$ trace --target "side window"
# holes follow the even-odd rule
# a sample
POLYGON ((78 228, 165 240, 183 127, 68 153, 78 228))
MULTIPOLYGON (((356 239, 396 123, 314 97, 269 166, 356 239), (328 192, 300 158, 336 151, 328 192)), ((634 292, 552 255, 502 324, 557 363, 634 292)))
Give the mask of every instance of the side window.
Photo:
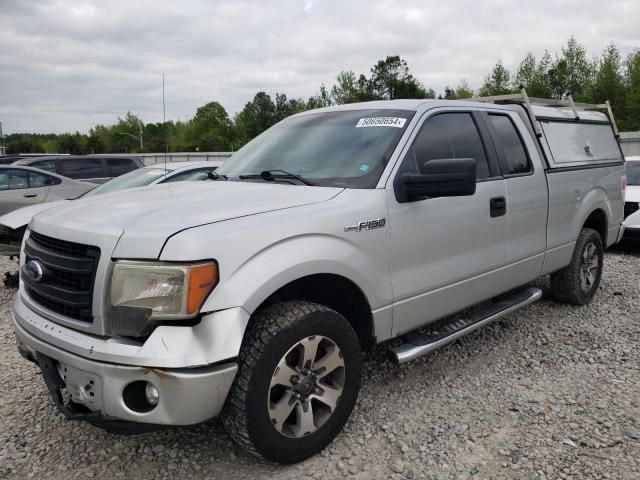
POLYGON ((29 188, 41 187, 60 184, 61 180, 58 178, 47 175, 34 172, 28 172, 29 182, 29 188))
POLYGON ((27 178, 27 172, 22 170, 2 170, 0 173, 0 191, 5 190, 23 189, 28 187, 27 178))
POLYGON ((127 158, 107 158, 107 176, 112 177, 116 177, 129 172, 136 169, 136 165, 131 159, 127 158))
POLYGON ((489 120, 497 137, 498 143, 496 146, 503 170, 503 174, 507 175, 526 174, 532 172, 531 165, 525 148, 513 122, 508 116, 503 115, 489 114, 489 120))
POLYGON ((75 159, 63 160, 62 163, 63 175, 75 179, 86 179, 103 177, 102 160, 98 158, 87 158, 83 159, 75 159))
POLYGON ((188 181, 203 180, 208 178, 208 173, 216 168, 207 168, 205 169, 193 170, 177 174, 165 180, 160 183, 166 183, 175 182, 188 181))
POLYGON ((435 115, 426 121, 414 142, 412 148, 417 163, 416 167, 419 171, 425 161, 437 159, 464 158, 472 158, 476 160, 477 179, 485 179, 490 177, 488 162, 483 143, 471 114, 467 113, 445 113, 435 115))
POLYGON ((36 162, 29 165, 29 166, 43 170, 52 172, 57 174, 56 169, 56 164, 55 160, 44 160, 42 161, 36 162))

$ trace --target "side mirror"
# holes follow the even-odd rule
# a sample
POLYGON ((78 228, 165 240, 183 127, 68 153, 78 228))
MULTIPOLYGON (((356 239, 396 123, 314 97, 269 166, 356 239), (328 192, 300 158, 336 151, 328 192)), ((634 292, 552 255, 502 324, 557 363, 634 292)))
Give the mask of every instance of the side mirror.
POLYGON ((474 194, 476 189, 476 160, 471 158, 458 158, 454 159, 436 159, 425 162, 421 173, 406 173, 402 175, 402 182, 409 198, 413 200, 426 197, 438 197, 469 196, 474 194))

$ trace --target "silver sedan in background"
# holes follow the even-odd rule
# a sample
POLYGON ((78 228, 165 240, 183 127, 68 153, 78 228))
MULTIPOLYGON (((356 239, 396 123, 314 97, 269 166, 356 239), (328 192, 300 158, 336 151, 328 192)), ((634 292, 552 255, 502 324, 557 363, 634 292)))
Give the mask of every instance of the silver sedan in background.
POLYGON ((10 213, 0 216, 0 255, 10 256, 19 254, 19 250, 26 227, 33 216, 42 211, 52 208, 66 200, 78 199, 140 187, 173 182, 203 180, 208 178, 208 174, 221 165, 222 161, 186 161, 161 163, 134 170, 98 186, 92 184, 80 182, 26 167, 21 167, 49 176, 55 176, 70 182, 83 184, 82 189, 75 195, 57 197, 53 203, 48 199, 22 208, 14 207, 10 213))
POLYGON ((67 178, 51 172, 46 172, 32 167, 9 165, 11 166, 0 166, 0 216, 16 209, 32 205, 77 197, 95 188, 95 184, 88 183, 67 178))

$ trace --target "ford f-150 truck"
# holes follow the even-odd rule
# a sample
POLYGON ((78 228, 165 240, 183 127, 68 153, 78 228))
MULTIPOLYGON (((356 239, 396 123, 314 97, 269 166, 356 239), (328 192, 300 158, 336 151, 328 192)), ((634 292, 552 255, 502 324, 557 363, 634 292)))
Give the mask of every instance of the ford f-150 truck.
POLYGON ((360 386, 363 351, 385 340, 395 361, 407 362, 540 298, 542 292, 530 282, 548 273, 556 299, 578 305, 588 303, 598 291, 605 248, 618 242, 622 234, 625 172, 613 115, 595 111, 603 107, 532 99, 522 94, 469 101, 400 100, 344 105, 309 111, 287 118, 251 141, 213 174, 210 182, 172 184, 78 200, 46 210, 32 218, 22 246, 20 284, 12 308, 18 350, 41 369, 46 384, 60 410, 70 418, 85 420, 113 431, 127 432, 200 423, 219 415, 232 438, 252 452, 282 463, 299 461, 321 450, 338 434, 354 407, 360 386))

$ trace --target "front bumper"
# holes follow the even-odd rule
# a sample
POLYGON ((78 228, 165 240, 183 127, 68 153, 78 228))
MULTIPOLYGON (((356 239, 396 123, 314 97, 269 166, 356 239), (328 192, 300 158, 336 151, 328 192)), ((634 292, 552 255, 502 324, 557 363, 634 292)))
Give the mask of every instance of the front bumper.
POLYGON ((100 426, 121 425, 130 422, 163 426, 196 424, 214 417, 220 413, 237 372, 237 363, 231 362, 196 368, 163 368, 125 365, 93 360, 63 350, 40 339, 21 326, 14 306, 13 322, 19 351, 25 357, 39 364, 47 381, 47 385, 60 409, 70 418, 87 420, 100 426), (135 381, 145 381, 153 384, 159 390, 159 402, 150 412, 135 412, 124 403, 123 394, 125 387, 135 381), (62 401, 61 390, 65 390, 66 402, 62 401))

